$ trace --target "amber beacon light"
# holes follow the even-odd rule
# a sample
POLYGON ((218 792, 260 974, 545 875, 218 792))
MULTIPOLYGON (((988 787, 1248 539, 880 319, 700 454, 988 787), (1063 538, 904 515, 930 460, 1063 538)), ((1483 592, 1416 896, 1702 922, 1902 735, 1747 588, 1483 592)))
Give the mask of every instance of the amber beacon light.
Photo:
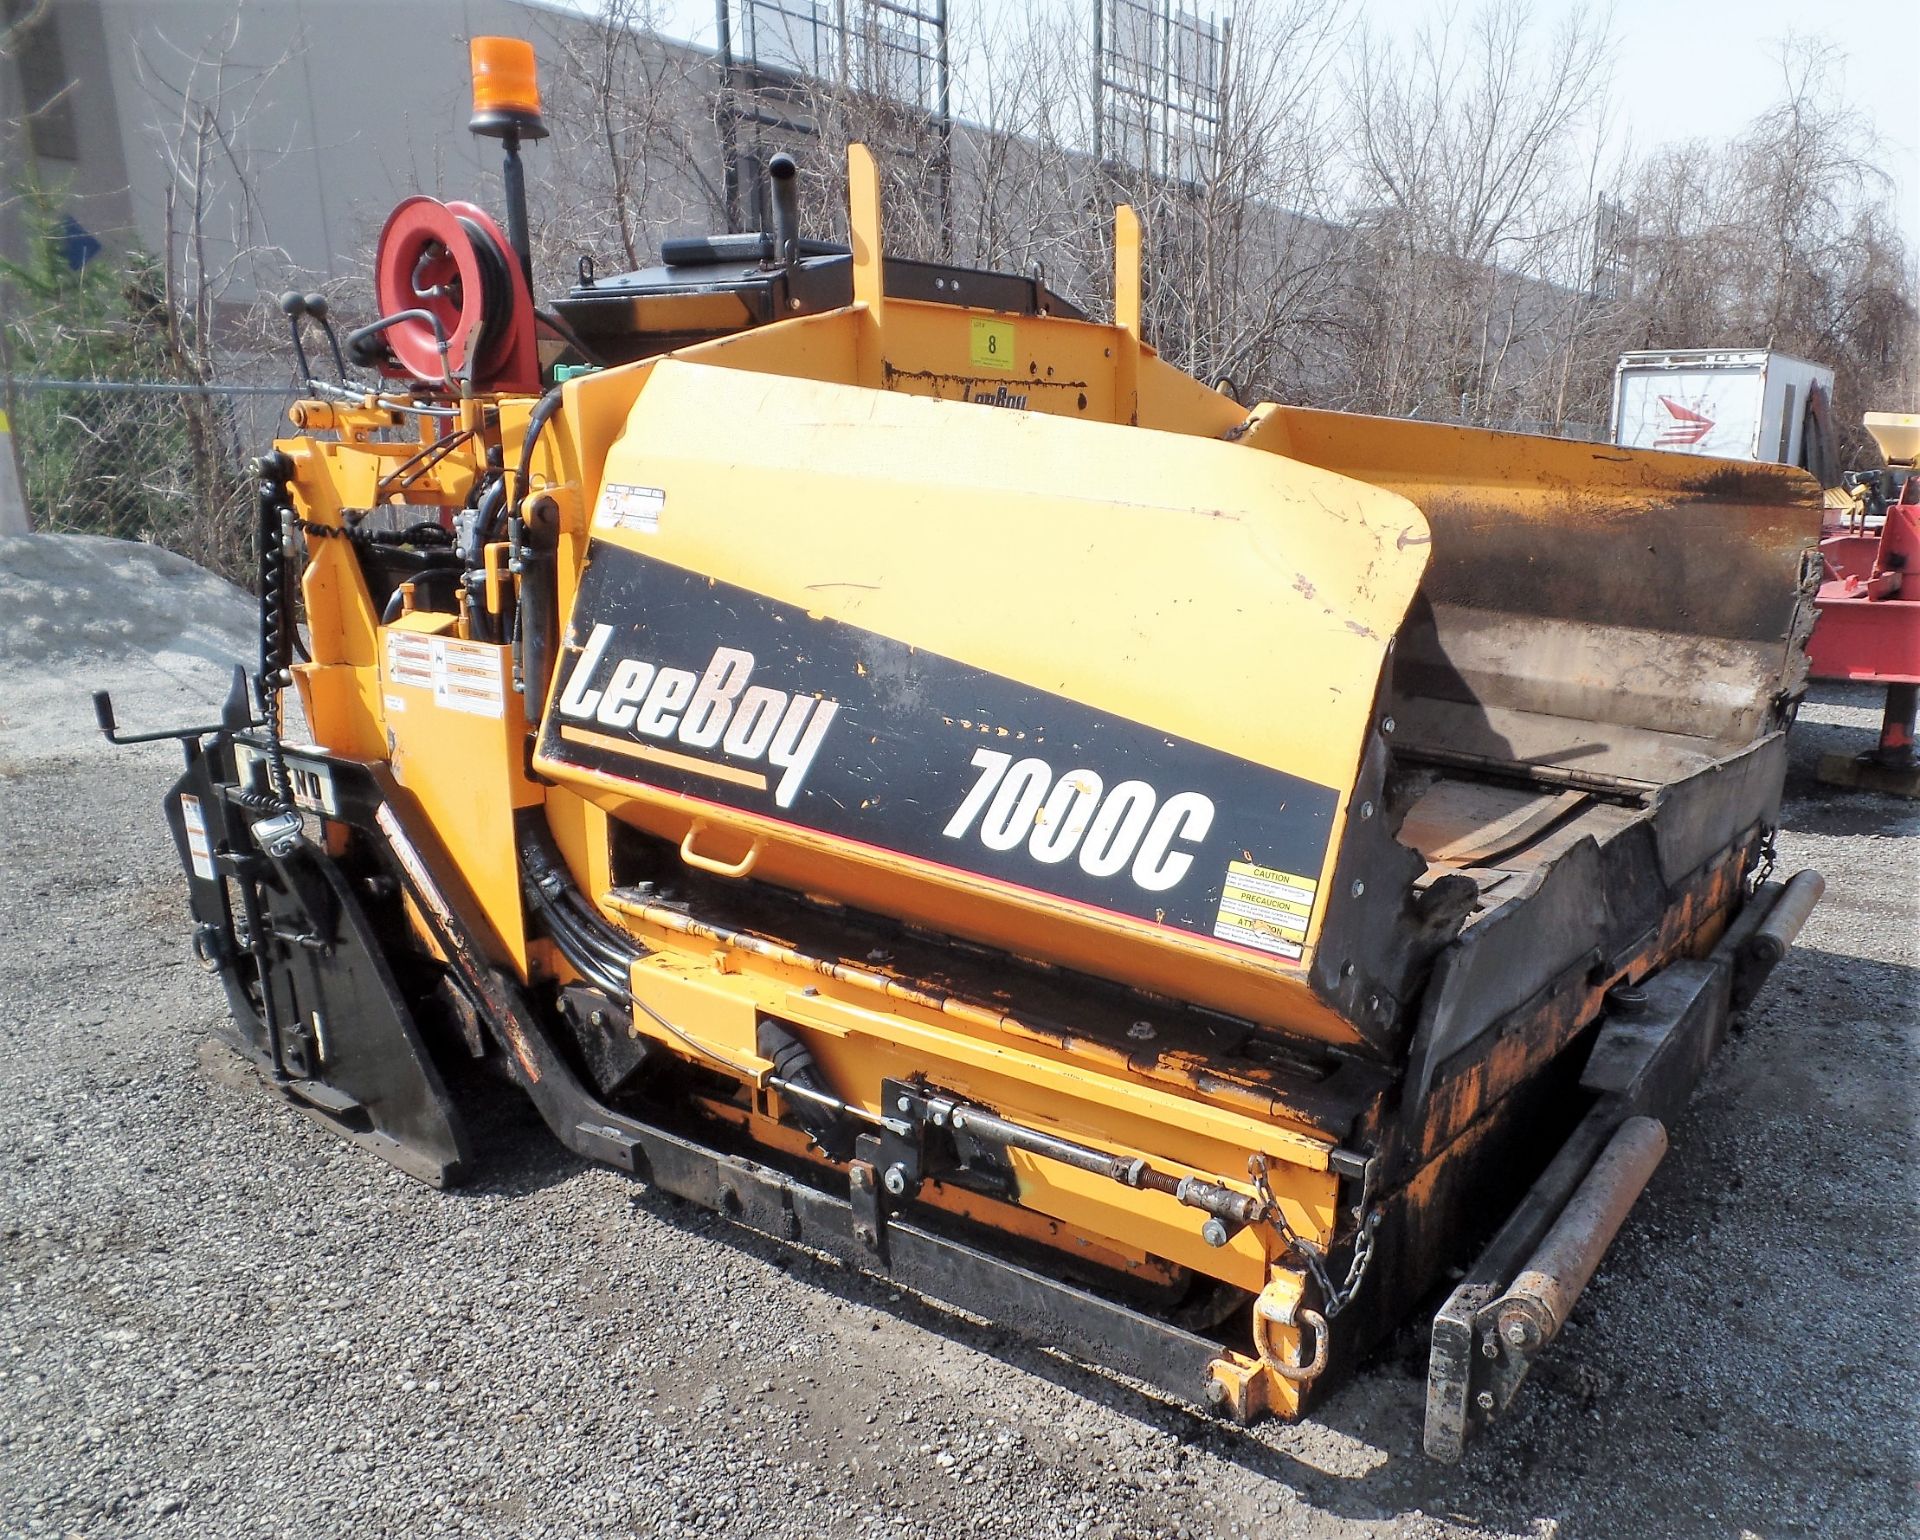
POLYGON ((532 43, 516 38, 485 36, 472 38, 470 48, 473 101, 472 132, 491 137, 545 138, 547 130, 542 117, 535 55, 532 43))

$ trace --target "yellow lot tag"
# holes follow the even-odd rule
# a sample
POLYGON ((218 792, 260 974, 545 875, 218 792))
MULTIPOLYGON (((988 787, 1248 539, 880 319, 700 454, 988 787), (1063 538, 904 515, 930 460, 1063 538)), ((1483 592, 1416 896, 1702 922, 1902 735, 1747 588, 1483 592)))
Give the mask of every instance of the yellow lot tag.
POLYGON ((986 368, 1011 369, 1015 367, 1015 328, 1012 322, 975 317, 971 322, 970 345, 970 358, 973 366, 986 368))
POLYGON ((1308 922, 1317 890, 1317 880, 1245 862, 1229 862, 1213 933, 1216 938, 1248 946, 1294 961, 1301 960, 1308 922))
POLYGON ((10 433, 10 422, 7 412, 2 408, 0 408, 0 435, 5 435, 10 433))

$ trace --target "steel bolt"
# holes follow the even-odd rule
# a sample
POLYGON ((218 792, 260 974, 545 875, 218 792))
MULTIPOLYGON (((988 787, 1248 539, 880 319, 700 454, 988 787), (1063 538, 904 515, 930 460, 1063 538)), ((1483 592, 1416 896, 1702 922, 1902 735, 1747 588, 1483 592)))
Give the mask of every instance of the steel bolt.
POLYGON ((898 1111, 904 1114, 910 1111, 911 1105, 909 1098, 903 1095, 896 1099, 896 1107, 898 1111))
POLYGON ((1490 1337, 1482 1342, 1481 1349, 1483 1356, 1492 1359, 1498 1359, 1500 1352, 1499 1343, 1494 1339, 1490 1337))
POLYGON ((1359 809, 1360 817, 1364 820, 1372 818, 1375 812, 1373 801, 1363 801, 1359 809))
POLYGON ((1492 1412, 1495 1407, 1495 1398, 1491 1391, 1483 1390, 1475 1397, 1477 1406, 1483 1411, 1492 1412))
POLYGON ((1507 1343, 1517 1350, 1530 1351, 1538 1345, 1539 1333, 1535 1324, 1525 1316, 1515 1314, 1501 1322, 1501 1333, 1507 1343))
POLYGON ((1351 890, 1352 896, 1357 899, 1363 896, 1365 891, 1365 885, 1363 881, 1357 880, 1352 883, 1351 890))
POLYGON ((1207 1405, 1218 1408, 1227 1401, 1229 1393, 1227 1385, 1221 1379, 1209 1377, 1204 1394, 1207 1405))
POLYGON ((905 1169, 900 1163, 894 1163, 887 1168, 883 1177, 883 1184, 887 1192, 895 1196, 899 1196, 905 1193, 908 1184, 905 1169))
POLYGON ((1224 1222, 1218 1216, 1207 1219, 1202 1228, 1202 1237, 1208 1245, 1217 1248, 1226 1246, 1231 1238, 1231 1234, 1224 1222))
POLYGON ((1395 731, 1396 726, 1395 719, 1391 716, 1387 716, 1382 720, 1380 729, 1383 734, 1390 735, 1395 731))

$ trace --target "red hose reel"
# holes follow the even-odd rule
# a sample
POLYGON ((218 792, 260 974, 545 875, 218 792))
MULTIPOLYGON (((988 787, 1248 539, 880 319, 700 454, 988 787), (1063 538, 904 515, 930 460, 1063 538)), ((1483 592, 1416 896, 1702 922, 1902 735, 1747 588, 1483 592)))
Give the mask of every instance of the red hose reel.
POLYGON ((439 322, 439 337, 432 322, 417 314, 395 321, 384 334, 400 370, 421 383, 448 385, 470 378, 474 392, 539 393, 539 373, 532 297, 517 258, 494 220, 474 204, 414 196, 398 204, 380 234, 375 263, 375 297, 382 315, 421 310, 439 322))

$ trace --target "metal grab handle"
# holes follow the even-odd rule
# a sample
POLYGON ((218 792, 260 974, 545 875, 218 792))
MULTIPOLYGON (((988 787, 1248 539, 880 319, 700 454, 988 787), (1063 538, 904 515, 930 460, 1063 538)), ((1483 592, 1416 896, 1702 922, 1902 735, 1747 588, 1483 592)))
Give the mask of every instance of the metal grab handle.
POLYGON ((756 865, 763 846, 763 840, 756 835, 744 856, 738 862, 728 863, 699 853, 694 847, 698 836, 709 827, 705 820, 696 819, 689 827, 680 845, 680 854, 686 864, 719 876, 736 879, 746 877, 756 865))

